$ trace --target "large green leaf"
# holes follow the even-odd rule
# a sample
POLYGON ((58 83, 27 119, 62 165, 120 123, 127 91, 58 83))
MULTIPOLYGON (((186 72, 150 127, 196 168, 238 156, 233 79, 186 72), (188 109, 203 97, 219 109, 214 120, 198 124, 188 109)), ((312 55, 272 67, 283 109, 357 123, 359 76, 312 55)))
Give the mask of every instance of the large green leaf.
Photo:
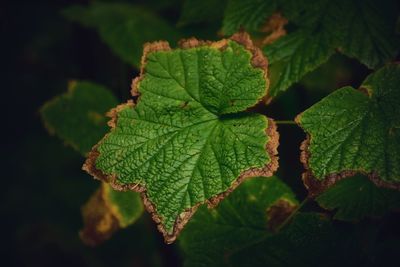
MULTIPOLYGON (((281 215, 289 215, 293 210, 297 203, 291 190, 281 181, 275 177, 268 178, 260 177, 245 182, 234 192, 223 201, 219 205, 216 209, 209 210, 205 207, 201 207, 183 232, 179 239, 179 243, 185 254, 185 261, 184 265, 189 267, 212 266, 222 266, 226 263, 228 255, 234 251, 259 241, 273 234, 269 226, 273 220, 279 219, 277 215, 271 216, 271 211, 276 207, 281 215)), ((282 223, 282 219, 278 222, 282 223)))
POLYGON ((88 153, 94 144, 100 140, 107 131, 107 120, 104 114, 117 104, 117 100, 109 90, 100 85, 89 82, 81 81, 74 81, 69 84, 68 92, 55 98, 47 103, 41 108, 40 112, 47 129, 52 133, 56 134, 65 142, 84 155, 88 153))
POLYGON ((310 141, 304 145, 303 160, 310 172, 319 181, 325 180, 329 182, 340 176, 348 176, 356 172, 368 174, 377 184, 398 187, 400 180, 400 114, 399 110, 400 104, 400 65, 394 64, 384 67, 367 77, 359 90, 349 87, 342 88, 334 92, 298 116, 296 120, 299 124, 309 135, 310 141))
POLYGON ((144 9, 143 8, 125 3, 106 3, 96 2, 87 7, 81 6, 72 6, 64 10, 64 15, 71 20, 79 22, 88 27, 95 28, 101 37, 119 57, 128 63, 139 67, 143 46, 146 42, 160 40, 167 40, 173 42, 177 41, 180 36, 178 32, 164 20, 144 9))
POLYGON ((246 34, 237 34, 230 39, 214 43, 200 42, 194 39, 181 43, 182 48, 171 50, 167 43, 158 42, 145 47, 145 64, 140 77, 135 79, 132 92, 140 95, 138 103, 121 105, 114 112, 114 126, 110 133, 101 141, 91 153, 84 167, 89 173, 113 183, 115 188, 128 188, 145 192, 145 202, 148 210, 152 213, 167 242, 172 242, 184 225, 200 204, 207 202, 215 204, 247 176, 271 175, 278 165, 275 158, 278 137, 275 131, 273 122, 262 115, 245 112, 265 96, 268 83, 266 76, 266 62, 260 51, 255 48, 246 34))
POLYGON ((294 83, 299 81, 306 74, 312 71, 325 62, 337 49, 347 55, 356 58, 371 69, 382 66, 384 62, 394 58, 400 47, 400 38, 395 34, 396 12, 396 1, 388 0, 349 1, 341 0, 296 1, 282 1, 282 11, 295 30, 270 45, 265 46, 264 51, 271 64, 271 95, 275 96, 284 91, 294 83))
POLYGON ((334 217, 336 219, 350 221, 354 221, 359 220, 367 216, 370 217, 376 217, 381 216, 390 211, 396 209, 400 209, 400 193, 394 190, 378 187, 366 177, 361 175, 358 175, 353 177, 344 179, 338 182, 320 195, 316 199, 319 205, 327 209, 338 209, 334 217))

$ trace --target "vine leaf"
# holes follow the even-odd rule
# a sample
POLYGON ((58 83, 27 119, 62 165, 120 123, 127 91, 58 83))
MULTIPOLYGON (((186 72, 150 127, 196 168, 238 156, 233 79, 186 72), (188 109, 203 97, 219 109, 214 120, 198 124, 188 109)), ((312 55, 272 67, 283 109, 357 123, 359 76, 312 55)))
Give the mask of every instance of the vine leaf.
POLYGON ((318 196, 316 199, 320 206, 326 209, 338 209, 334 217, 336 219, 348 221, 356 221, 368 216, 369 217, 379 217, 392 210, 400 209, 400 194, 395 190, 378 187, 366 177, 361 175, 358 175, 353 177, 341 180, 318 196))
POLYGON ((192 39, 181 41, 179 49, 171 50, 167 42, 156 42, 145 46, 142 64, 141 75, 133 81, 132 95, 140 95, 137 103, 130 102, 119 106, 111 112, 110 125, 113 129, 93 149, 83 167, 87 172, 100 179, 110 182, 114 188, 122 190, 133 190, 141 192, 147 210, 151 213, 167 243, 173 242, 185 224, 200 205, 206 202, 211 206, 215 205, 247 177, 261 176, 270 176, 277 168, 277 148, 279 135, 276 131, 274 122, 262 115, 248 112, 249 108, 257 104, 267 94, 266 61, 259 49, 254 47, 247 34, 240 33, 218 42, 208 42, 192 39))
POLYGON ((82 208, 82 212, 84 223, 84 227, 79 234, 83 242, 88 245, 93 246, 97 245, 110 238, 114 232, 121 228, 124 228, 132 224, 140 217, 143 212, 143 206, 139 194, 135 192, 121 192, 113 190, 107 183, 102 183, 99 189, 92 195, 88 201, 82 208))
POLYGON ((274 233, 270 230, 270 225, 277 225, 274 220, 278 219, 278 223, 282 223, 283 219, 293 211, 298 204, 293 193, 289 187, 276 177, 265 178, 261 177, 246 181, 214 209, 210 211, 204 207, 201 207, 179 237, 179 244, 185 254, 185 259, 184 266, 224 266, 227 260, 226 256, 234 251, 270 236, 274 233), (277 216, 278 212, 272 213, 274 210, 279 212, 283 217, 277 216), (279 204, 284 202, 286 205, 279 204))
POLYGON ((51 134, 56 134, 69 145, 84 155, 88 153, 93 145, 100 140, 107 131, 107 127, 105 113, 117 104, 117 100, 111 92, 103 86, 91 82, 81 81, 71 81, 68 87, 68 92, 55 98, 44 104, 40 111, 43 122, 51 134))
POLYGON ((366 78, 359 90, 349 87, 342 88, 334 92, 301 114, 297 116, 296 121, 308 134, 308 138, 302 145, 302 155, 301 159, 308 171, 303 175, 303 179, 311 195, 316 195, 334 183, 341 178, 354 175, 356 173, 364 173, 379 186, 400 188, 400 114, 398 110, 400 103, 400 64, 391 64, 380 69, 366 78))
MULTIPOLYGON (((78 151, 83 155, 87 155, 93 145, 97 143, 108 130, 107 123, 106 112, 117 104, 117 100, 109 90, 99 84, 83 81, 71 81, 68 87, 68 92, 55 98, 44 105, 40 110, 43 121, 50 132, 58 135, 59 137, 78 151)), ((139 194, 135 192, 121 192, 110 189, 109 185, 103 183, 97 191, 93 194, 88 202, 83 208, 83 215, 85 226, 80 235, 82 239, 86 244, 95 245, 110 237, 117 229, 126 227, 134 222, 143 213, 143 207, 141 203, 139 194)))
POLYGON ((87 7, 81 6, 72 6, 64 10, 64 14, 68 19, 78 22, 87 27, 95 28, 104 42, 124 61, 138 67, 140 62, 142 48, 144 43, 161 39, 175 42, 180 38, 180 34, 170 25, 165 21, 149 11, 137 6, 125 3, 106 3, 96 2, 87 7))

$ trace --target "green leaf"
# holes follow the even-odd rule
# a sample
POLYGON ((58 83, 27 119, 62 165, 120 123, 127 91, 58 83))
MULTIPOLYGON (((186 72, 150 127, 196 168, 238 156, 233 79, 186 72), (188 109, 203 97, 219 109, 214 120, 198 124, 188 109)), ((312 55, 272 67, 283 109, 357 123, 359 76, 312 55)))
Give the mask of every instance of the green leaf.
POLYGON ((400 36, 395 34, 395 27, 398 16, 398 6, 396 6, 396 1, 390 0, 363 0, 345 1, 343 0, 343 4, 346 11, 343 15, 343 29, 339 47, 340 51, 349 56, 357 59, 371 69, 382 66, 387 61, 394 58, 399 51, 400 43, 400 36))
POLYGON ((264 48, 264 51, 271 65, 270 72, 271 83, 270 92, 271 96, 276 96, 290 87, 294 83, 299 81, 308 73, 314 70, 319 66, 326 62, 334 52, 334 43, 335 41, 330 34, 326 32, 322 32, 319 34, 315 34, 311 31, 299 31, 282 37, 264 48))
POLYGON ((329 183, 340 176, 350 176, 356 172, 365 173, 378 184, 382 185, 398 187, 400 180, 400 114, 397 110, 400 106, 400 65, 394 64, 385 67, 368 76, 359 90, 349 87, 342 88, 334 92, 298 116, 295 121, 310 135, 310 141, 304 144, 303 161, 313 176, 320 181, 325 180, 329 183))
POLYGON ((111 237, 114 232, 121 228, 124 228, 132 224, 140 217, 143 212, 143 206, 139 194, 131 191, 125 192, 114 191, 108 184, 102 183, 101 187, 94 193, 86 204, 82 208, 82 212, 84 223, 84 227, 80 232, 80 236, 83 242, 92 246, 97 245, 111 237))
POLYGON ((303 76, 312 71, 322 64, 326 62, 336 49, 351 57, 355 57, 369 68, 375 68, 394 58, 400 47, 400 38, 395 34, 396 12, 396 6, 395 1, 390 0, 376 1, 378 0, 359 1, 333 0, 335 1, 319 0, 317 1, 285 1, 282 5, 283 14, 289 21, 295 30, 271 44, 264 47, 264 51, 271 65, 271 95, 275 96, 289 88, 292 84, 301 80, 303 76))
MULTIPOLYGON (((117 100, 109 90, 100 85, 89 82, 81 81, 74 81, 69 84, 68 92, 46 103, 41 109, 41 116, 47 128, 51 133, 55 133, 63 140, 85 156, 90 150, 104 135, 108 131, 106 113, 108 111, 117 104, 117 100)), ((133 223, 141 214, 143 210, 139 194, 135 192, 118 192, 110 189, 109 185, 104 184, 93 194, 88 202, 83 209, 83 216, 85 224, 85 228, 81 231, 81 236, 85 243, 92 245, 98 244, 111 236, 117 229, 125 227, 133 223)))
POLYGON ((348 235, 348 231, 340 231, 336 230, 328 219, 320 214, 314 213, 299 213, 294 217, 292 222, 288 225, 280 232, 274 235, 265 237, 264 239, 245 245, 233 253, 227 255, 229 266, 253 267, 262 266, 284 267, 289 266, 321 266, 321 262, 325 266, 359 266, 352 264, 359 257, 359 253, 349 258, 355 251, 354 247, 346 242, 348 235))
POLYGON ((183 25, 200 23, 207 22, 212 22, 221 20, 226 4, 226 0, 200 0, 202 1, 196 0, 185 0, 182 9, 180 18, 178 24, 183 25))
POLYGON ((41 108, 40 113, 44 123, 49 132, 58 135, 64 141, 82 154, 87 154, 95 143, 98 142, 107 131, 107 121, 105 114, 107 111, 117 104, 117 100, 109 90, 100 85, 89 82, 81 81, 74 81, 69 84, 68 92, 55 98, 48 102, 41 108))
POLYGON ((277 7, 276 1, 254 0, 229 0, 227 7, 225 11, 222 30, 225 35, 230 35, 236 32, 242 28, 247 31, 257 31, 263 23, 265 23, 268 17, 272 15, 273 11, 275 11, 277 7))
POLYGON ((219 204, 217 208, 211 210, 201 206, 198 211, 182 233, 179 239, 179 243, 185 254, 185 260, 184 265, 190 267, 199 266, 223 266, 227 259, 227 255, 243 247, 254 243, 272 235, 269 224, 279 216, 269 217, 274 206, 280 208, 281 214, 289 215, 298 203, 289 187, 276 177, 265 178, 260 177, 251 179, 245 182, 235 191, 219 204), (279 202, 288 204, 279 206, 279 202))
POLYGON ((149 211, 153 214, 167 242, 173 242, 181 229, 199 205, 206 202, 215 204, 246 177, 250 176, 271 175, 277 167, 275 156, 278 137, 273 122, 262 115, 245 111, 265 97, 267 85, 265 61, 260 51, 254 48, 247 34, 237 34, 230 40, 224 40, 214 43, 206 43, 191 39, 181 44, 182 48, 171 50, 167 43, 158 42, 145 47, 145 61, 141 76, 135 79, 132 92, 140 95, 138 103, 121 105, 114 112, 114 127, 92 152, 84 166, 87 171, 97 177, 112 182, 115 188, 129 188, 140 191, 145 191, 145 202, 149 211))
POLYGON ((173 42, 177 41, 180 37, 178 32, 164 20, 144 9, 137 6, 124 3, 106 3, 96 2, 87 7, 81 6, 72 6, 64 10, 64 15, 69 19, 80 23, 88 27, 95 28, 103 40, 122 60, 135 66, 139 66, 143 47, 146 42, 160 40, 167 40, 173 42))
POLYGON ((384 188, 379 188, 366 177, 361 175, 360 175, 344 179, 339 181, 316 198, 319 205, 326 209, 338 209, 334 217, 336 219, 348 221, 354 221, 359 220, 367 216, 370 217, 378 217, 383 215, 389 211, 396 209, 400 209, 400 195, 397 191, 384 188))

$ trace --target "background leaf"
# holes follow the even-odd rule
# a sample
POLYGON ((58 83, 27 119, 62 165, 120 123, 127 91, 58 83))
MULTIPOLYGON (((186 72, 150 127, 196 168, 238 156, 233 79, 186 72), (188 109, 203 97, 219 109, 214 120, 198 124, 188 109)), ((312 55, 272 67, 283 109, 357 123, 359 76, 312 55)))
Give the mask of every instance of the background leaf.
MULTIPOLYGON (((289 187, 276 177, 265 178, 264 176, 257 178, 253 178, 245 182, 214 209, 208 209, 205 207, 200 207, 198 211, 182 233, 179 239, 179 243, 185 254, 185 260, 184 265, 189 267, 212 266, 222 266, 227 265, 227 256, 238 249, 262 240, 273 233, 269 227, 270 222, 278 218, 267 215, 274 205, 279 207, 278 203, 283 202, 289 204, 285 207, 278 208, 280 213, 287 216, 291 213, 298 203, 289 187)), ((252 252, 247 258, 254 256, 252 252)))
MULTIPOLYGON (((86 155, 92 147, 106 132, 108 128, 105 113, 112 107, 116 105, 117 101, 111 92, 103 86, 89 82, 83 81, 74 81, 69 84, 68 92, 49 101, 42 107, 41 112, 43 120, 49 131, 56 134, 82 154, 86 155)), ((143 211, 143 207, 138 193, 134 192, 118 192, 110 188, 111 187, 103 182, 100 187, 91 197, 82 209, 85 227, 81 232, 81 236, 85 243, 91 245, 96 245, 111 237, 112 234, 120 228, 124 228, 133 223, 139 218, 143 211)))
POLYGON ((62 140, 84 155, 88 153, 92 147, 107 131, 107 119, 104 114, 117 104, 117 100, 109 90, 102 86, 91 82, 81 81, 74 81, 69 84, 68 92, 55 98, 44 105, 40 111, 42 118, 49 132, 57 134, 62 140))
POLYGON ((400 67, 397 63, 384 67, 367 77, 359 91, 349 87, 341 88, 314 105, 298 116, 296 120, 299 124, 310 136, 310 144, 306 151, 306 157, 311 154, 305 163, 317 180, 324 180, 328 176, 342 175, 349 176, 353 172, 360 172, 368 174, 377 184, 392 183, 396 186, 400 181, 400 134, 399 130, 400 122, 400 116, 396 109, 400 106, 400 67))
POLYGON ((183 3, 180 17, 178 25, 182 25, 193 24, 208 22, 213 22, 222 20, 223 13, 226 5, 227 0, 221 0, 217 1, 213 0, 184 0, 183 3))
POLYGON ((138 67, 140 63, 143 47, 146 42, 161 40, 167 40, 174 44, 180 37, 179 32, 166 21, 147 10, 141 7, 125 3, 106 3, 96 2, 87 7, 81 6, 72 6, 64 10, 64 14, 68 19, 79 22, 85 26, 95 28, 105 43, 124 61, 138 67))
POLYGON ((263 23, 266 23, 267 18, 276 10, 277 4, 274 0, 269 1, 259 0, 228 0, 227 6, 225 10, 223 22, 222 31, 225 35, 231 35, 238 31, 241 28, 245 30, 250 32, 258 30, 263 23))
POLYGON ((108 184, 102 183, 101 187, 96 191, 82 208, 82 212, 84 223, 84 227, 79 233, 82 240, 85 244, 92 246, 98 245, 111 237, 115 231, 133 224, 143 213, 143 206, 139 194, 135 192, 121 192, 113 190, 108 184))
POLYGON ((333 209, 337 210, 333 218, 348 221, 354 221, 362 219, 365 217, 378 217, 383 215, 394 209, 400 210, 400 193, 394 190, 378 187, 366 177, 361 175, 339 180, 336 184, 329 188, 316 198, 316 200, 322 208, 333 210, 333 209))

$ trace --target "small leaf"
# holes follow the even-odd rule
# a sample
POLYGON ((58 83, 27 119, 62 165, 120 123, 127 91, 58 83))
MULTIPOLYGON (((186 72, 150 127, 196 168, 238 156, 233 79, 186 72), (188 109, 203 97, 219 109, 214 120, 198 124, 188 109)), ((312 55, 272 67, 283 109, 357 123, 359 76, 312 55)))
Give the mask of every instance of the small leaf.
POLYGON ((101 187, 94 193, 86 204, 82 208, 82 213, 84 221, 84 228, 80 232, 80 236, 83 242, 91 246, 97 245, 110 238, 114 232, 121 228, 124 228, 132 224, 140 217, 143 212, 143 206, 139 194, 135 192, 122 192, 114 191, 107 183, 102 183, 101 187))
POLYGON ((131 101, 116 108, 113 113, 112 130, 91 152, 84 166, 85 170, 98 178, 111 182, 115 188, 127 188, 143 192, 145 205, 157 223, 167 242, 173 242, 180 231, 198 207, 206 202, 214 206, 239 184, 245 177, 270 176, 277 169, 276 149, 278 142, 278 136, 273 121, 260 114, 245 112, 264 97, 267 91, 266 62, 259 50, 253 46, 247 34, 242 33, 215 43, 199 41, 191 39, 181 43, 181 48, 171 50, 167 42, 159 42, 148 45, 145 49, 141 76, 134 80, 132 93, 140 97, 135 106, 131 101))
POLYGON ((96 2, 87 7, 81 6, 72 6, 64 10, 64 15, 71 20, 79 22, 85 26, 95 28, 103 40, 122 60, 135 66, 139 66, 140 62, 143 45, 147 42, 154 41, 162 39, 174 42, 178 40, 180 36, 178 32, 171 26, 167 22, 146 10, 137 6, 124 3, 106 3, 96 2))
POLYGON ((332 184, 341 177, 351 176, 358 172, 366 174, 378 185, 399 188, 400 182, 400 114, 397 110, 400 106, 400 65, 393 64, 385 67, 368 76, 359 90, 349 87, 342 88, 334 92, 301 114, 296 119, 297 123, 308 133, 309 139, 303 145, 302 160, 309 172, 305 176, 305 181, 310 190, 311 195, 317 193, 318 187, 323 188, 332 184), (310 176, 315 177, 315 183, 322 183, 319 185, 314 185, 310 176))
POLYGON ((103 86, 89 82, 81 81, 74 81, 69 84, 68 92, 46 103, 40 110, 41 115, 46 127, 50 133, 55 133, 68 144, 84 155, 88 153, 93 145, 100 140, 103 135, 107 132, 107 120, 104 114, 111 108, 116 105, 117 101, 111 92, 103 86))
POLYGON ((384 188, 379 188, 366 177, 361 175, 360 175, 344 179, 339 181, 316 198, 319 205, 326 209, 338 209, 334 217, 336 219, 348 221, 354 221, 359 220, 367 216, 370 217, 376 217, 381 216, 390 211, 396 209, 400 209, 400 195, 397 191, 384 188))
POLYGON ((278 203, 287 202, 286 208, 279 210, 287 215, 291 213, 298 203, 289 187, 276 177, 265 178, 264 176, 246 181, 236 190, 223 201, 215 209, 211 210, 201 206, 198 211, 182 233, 179 239, 179 243, 185 254, 185 261, 184 266, 223 266, 227 259, 226 257, 232 252, 272 235, 269 225, 276 218, 268 216, 268 211, 272 210, 278 203))
POLYGON ((277 5, 276 1, 254 0, 229 0, 227 7, 225 11, 222 30, 225 35, 230 35, 241 29, 248 31, 257 31, 260 27, 267 19, 276 9, 277 5))

